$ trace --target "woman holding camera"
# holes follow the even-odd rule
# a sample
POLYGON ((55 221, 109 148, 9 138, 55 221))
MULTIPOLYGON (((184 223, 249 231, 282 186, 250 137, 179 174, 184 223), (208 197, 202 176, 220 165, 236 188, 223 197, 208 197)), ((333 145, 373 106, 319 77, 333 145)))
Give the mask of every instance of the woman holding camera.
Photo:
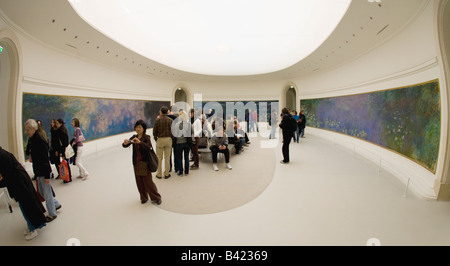
POLYGON ((150 196, 151 201, 157 205, 161 204, 161 195, 159 194, 156 186, 152 179, 151 171, 149 169, 150 160, 149 155, 149 151, 152 147, 150 136, 146 134, 147 126, 143 120, 138 120, 135 125, 134 128, 137 134, 133 135, 130 139, 125 139, 122 145, 125 149, 131 145, 133 145, 132 161, 134 168, 135 175, 137 187, 140 194, 141 203, 143 204, 148 201, 148 196, 150 196))

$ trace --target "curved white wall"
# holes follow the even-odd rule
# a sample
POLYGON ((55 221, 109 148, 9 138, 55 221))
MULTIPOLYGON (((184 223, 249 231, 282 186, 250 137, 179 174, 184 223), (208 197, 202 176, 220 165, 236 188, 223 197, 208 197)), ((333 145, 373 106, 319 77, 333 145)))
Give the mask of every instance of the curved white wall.
MULTIPOLYGON (((440 59, 437 55, 434 22, 435 17, 434 10, 435 1, 430 1, 420 15, 388 41, 354 60, 331 70, 295 80, 295 82, 299 87, 302 99, 311 99, 346 95, 383 90, 412 85, 441 78, 441 71, 438 63, 440 59)), ((442 129, 439 155, 439 159, 436 174, 430 172, 421 166, 406 158, 382 148, 349 136, 323 130, 308 128, 308 132, 328 139, 338 144, 348 148, 380 165, 380 167, 393 173, 403 182, 407 184, 409 179, 409 186, 422 197, 436 199, 436 194, 434 187, 435 181, 441 179, 444 162, 444 152, 446 145, 447 132, 442 129)), ((441 96, 441 128, 446 130, 448 121, 447 87, 445 83, 440 82, 441 96)))
MULTIPOLYGON (((90 97, 159 100, 172 101, 174 89, 181 85, 189 91, 188 99, 193 99, 192 94, 201 94, 204 101, 228 100, 232 101, 245 100, 280 100, 281 105, 286 84, 294 84, 301 99, 348 95, 356 93, 369 92, 405 86, 439 78, 441 74, 437 55, 433 21, 434 17, 433 8, 434 1, 430 1, 422 13, 394 37, 355 60, 328 71, 292 80, 241 82, 191 82, 163 80, 126 72, 78 58, 53 49, 39 42, 17 29, 12 29, 18 36, 22 52, 22 64, 23 80, 17 92, 20 98, 24 92, 45 94, 72 95, 90 97)), ((433 186, 436 179, 440 179, 443 165, 442 156, 443 149, 446 145, 447 131, 442 131, 441 146, 437 173, 433 174, 408 159, 369 143, 347 136, 321 130, 308 129, 309 134, 316 134, 347 147, 377 163, 381 163, 381 168, 394 172, 404 183, 410 177, 412 189, 425 198, 436 198, 433 186)), ((120 143, 126 134, 88 142, 86 149, 87 153, 95 152, 120 143)), ((448 105, 445 84, 441 83, 442 105, 442 128, 447 128, 448 118, 448 105)), ((0 20, 0 29, 10 28, 4 21, 0 20)), ((23 130, 21 125, 17 130, 19 140, 23 130)))

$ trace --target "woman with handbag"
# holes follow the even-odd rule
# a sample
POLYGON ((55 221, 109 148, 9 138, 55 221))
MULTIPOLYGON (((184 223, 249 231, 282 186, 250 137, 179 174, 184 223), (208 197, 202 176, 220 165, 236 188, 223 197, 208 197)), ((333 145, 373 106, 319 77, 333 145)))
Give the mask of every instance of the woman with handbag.
POLYGON ((122 145, 125 149, 126 148, 133 144, 132 163, 133 163, 137 187, 140 194, 141 203, 143 204, 148 201, 148 196, 150 196, 151 202, 158 205, 161 204, 161 196, 158 192, 156 185, 152 179, 152 171, 155 170, 151 163, 151 153, 153 149, 150 136, 146 134, 147 126, 143 120, 138 120, 135 125, 134 128, 137 134, 133 135, 130 139, 125 139, 122 145))
MULTIPOLYGON (((55 124, 55 130, 52 135, 52 139, 51 141, 54 153, 56 158, 55 165, 58 170, 59 175, 60 174, 59 170, 59 166, 61 162, 61 158, 66 160, 67 161, 68 161, 68 157, 67 159, 65 153, 66 148, 69 144, 69 136, 67 128, 65 127, 65 123, 62 119, 58 119, 54 122, 55 124)), ((69 177, 69 181, 63 181, 64 183, 68 183, 72 181, 72 178, 70 166, 68 163, 69 177)))
POLYGON ((80 174, 80 179, 81 177, 84 182, 86 180, 89 174, 88 172, 82 163, 81 159, 82 157, 84 148, 82 143, 85 139, 80 127, 80 122, 78 118, 73 118, 72 121, 72 125, 75 129, 74 134, 74 140, 71 145, 76 149, 75 161, 75 165, 78 167, 80 174))

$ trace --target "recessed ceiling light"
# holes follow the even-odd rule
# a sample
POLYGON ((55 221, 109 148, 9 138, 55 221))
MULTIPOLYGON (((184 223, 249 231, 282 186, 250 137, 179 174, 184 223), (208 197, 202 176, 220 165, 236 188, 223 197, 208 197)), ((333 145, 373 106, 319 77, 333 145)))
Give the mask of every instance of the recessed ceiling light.
POLYGON ((176 69, 193 73, 213 75, 252 75, 274 72, 294 65, 315 51, 332 33, 347 11, 352 0, 180 0, 101 0, 79 1, 69 0, 75 10, 86 22, 107 36, 137 53, 157 62, 176 69))

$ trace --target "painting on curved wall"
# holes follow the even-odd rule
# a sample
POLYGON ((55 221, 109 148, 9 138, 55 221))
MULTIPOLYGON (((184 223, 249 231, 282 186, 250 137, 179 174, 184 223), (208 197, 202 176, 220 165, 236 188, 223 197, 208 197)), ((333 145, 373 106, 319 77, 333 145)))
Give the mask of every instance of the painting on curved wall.
MULTIPOLYGON (((23 124, 30 118, 42 121, 44 130, 49 138, 50 136, 50 124, 52 119, 63 119, 69 132, 69 141, 73 136, 74 129, 71 124, 72 118, 78 118, 80 121, 80 126, 87 141, 88 141, 133 131, 135 122, 140 119, 144 120, 149 128, 153 127, 154 122, 159 113, 159 109, 163 106, 170 106, 170 101, 153 101, 137 100, 115 99, 95 98, 71 96, 48 95, 23 93, 22 120, 23 124)), ((23 132, 24 148, 29 137, 23 132)))
POLYGON ((441 111, 439 81, 433 80, 424 83, 412 85, 405 87, 355 95, 327 98, 300 100, 301 107, 305 112, 308 126, 316 128, 329 130, 361 139, 378 145, 403 155, 435 173, 438 159, 440 136, 441 111))

